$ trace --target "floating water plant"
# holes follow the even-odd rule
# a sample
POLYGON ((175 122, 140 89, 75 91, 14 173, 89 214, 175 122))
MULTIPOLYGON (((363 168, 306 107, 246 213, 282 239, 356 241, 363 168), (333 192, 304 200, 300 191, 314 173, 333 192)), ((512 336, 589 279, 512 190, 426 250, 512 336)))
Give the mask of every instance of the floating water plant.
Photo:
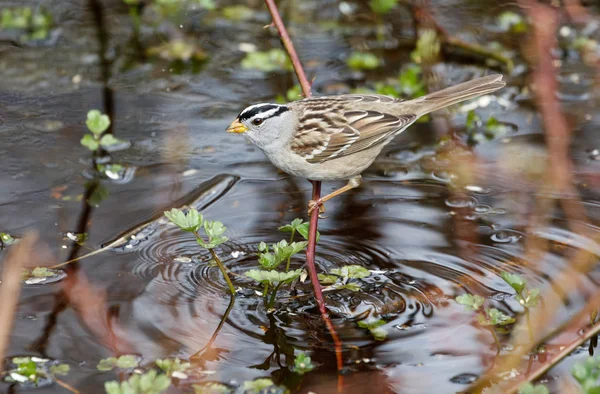
POLYGON ((132 369, 138 367, 140 362, 140 357, 133 355, 122 355, 118 357, 112 357, 103 359, 98 363, 97 368, 100 371, 108 371, 112 370, 116 368, 123 369, 132 369))
POLYGON ((580 385, 583 393, 586 394, 596 394, 600 393, 600 357, 596 356, 594 357, 589 357, 582 363, 577 363, 573 366, 571 371, 572 375, 580 385))
POLYGON ((165 374, 159 373, 155 370, 151 370, 141 374, 134 374, 130 376, 128 380, 120 382, 114 381, 105 382, 105 390, 107 394, 160 394, 166 391, 171 386, 171 379, 165 374))
POLYGON ((550 392, 546 386, 542 384, 535 385, 531 383, 528 382, 520 387, 519 390, 519 394, 550 394, 550 392))
POLYGON ((349 68, 356 71, 372 70, 377 68, 381 65, 380 61, 374 54, 362 52, 354 52, 347 58, 346 62, 349 68))
POLYGON ((241 63, 242 68, 258 70, 264 72, 269 72, 285 70, 292 71, 292 66, 285 52, 279 48, 275 48, 267 51, 258 52, 252 52, 248 53, 241 63))
POLYGON ((37 386, 40 380, 57 380, 55 377, 68 374, 70 370, 70 365, 50 360, 37 357, 13 357, 7 367, 5 374, 4 381, 14 383, 30 383, 37 386))
POLYGON ((296 374, 302 375, 311 371, 315 369, 315 365, 313 364, 310 356, 303 352, 301 352, 294 358, 294 367, 292 368, 293 372, 298 373, 296 374))
POLYGON ((386 324, 386 321, 379 319, 367 319, 356 322, 360 328, 363 328, 368 330, 375 340, 380 341, 384 341, 387 337, 387 331, 382 326, 386 324))
POLYGON ((209 251, 215 262, 221 271, 232 295, 235 295, 236 291, 225 267, 214 249, 224 243, 229 239, 224 235, 226 228, 221 222, 205 220, 203 216, 195 209, 189 209, 186 215, 182 210, 174 208, 169 211, 164 212, 165 216, 174 224, 184 231, 193 233, 198 244, 209 251), (200 233, 202 230, 208 239, 204 239, 200 233))
POLYGON ((500 351, 500 344, 497 333, 505 334, 509 332, 506 326, 515 322, 514 318, 505 314, 501 311, 495 308, 483 308, 484 298, 478 295, 466 294, 455 297, 455 301, 464 306, 468 309, 476 312, 476 319, 479 325, 489 330, 497 346, 497 355, 500 351))
POLYGON ((0 19, 0 30, 13 30, 20 33, 19 37, 20 41, 25 42, 35 40, 44 40, 48 38, 51 29, 53 25, 53 20, 51 15, 44 7, 40 7, 33 9, 30 7, 19 7, 17 8, 7 8, 3 9, 0 19))

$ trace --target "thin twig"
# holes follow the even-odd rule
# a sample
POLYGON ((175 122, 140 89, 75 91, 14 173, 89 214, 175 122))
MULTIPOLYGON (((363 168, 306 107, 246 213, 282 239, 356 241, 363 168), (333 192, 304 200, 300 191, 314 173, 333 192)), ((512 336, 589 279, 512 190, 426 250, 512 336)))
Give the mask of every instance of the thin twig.
POLYGON ((236 293, 235 287, 234 286, 231 280, 228 275, 227 270, 214 250, 213 248, 209 249, 209 250, 212 256, 219 268, 226 282, 233 297, 235 297, 236 293))
POLYGON ((274 0, 265 0, 265 2, 273 19, 273 22, 281 38, 283 44, 290 58, 295 72, 305 97, 311 97, 311 85, 306 77, 305 73, 293 44, 276 6, 274 0))
POLYGON ((61 380, 54 377, 54 381, 61 386, 67 390, 75 394, 79 394, 80 392, 76 389, 67 383, 61 380))
POLYGON ((2 282, 0 289, 0 300, 2 300, 0 311, 0 370, 4 370, 4 359, 13 325, 15 311, 18 303, 21 287, 22 268, 25 262, 30 261, 33 246, 38 237, 36 233, 31 233, 24 236, 19 243, 11 247, 3 265, 2 282))
MULTIPOLYGON (((342 370, 343 364, 341 347, 341 342, 331 321, 328 316, 322 291, 318 278, 315 265, 315 255, 319 210, 315 209, 311 214, 309 230, 308 244, 306 254, 308 271, 314 291, 316 300, 322 317, 330 333, 335 344, 336 358, 338 371, 342 370)), ((306 77, 304 70, 276 6, 274 0, 264 0, 272 17, 275 26, 279 34, 283 44, 288 54, 305 97, 311 97, 311 85, 306 77)), ((321 181, 311 181, 313 186, 312 193, 312 197, 313 201, 317 201, 320 197, 321 193, 321 181)), ((338 389, 341 389, 342 383, 341 375, 339 375, 338 384, 338 389)))

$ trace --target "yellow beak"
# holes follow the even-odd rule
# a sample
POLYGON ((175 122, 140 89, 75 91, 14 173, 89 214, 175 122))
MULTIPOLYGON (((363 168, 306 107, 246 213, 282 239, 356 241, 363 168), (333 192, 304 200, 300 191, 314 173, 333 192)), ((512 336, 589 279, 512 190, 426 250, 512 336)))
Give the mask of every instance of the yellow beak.
POLYGON ((226 130, 227 132, 232 133, 243 133, 245 132, 249 129, 238 120, 240 119, 236 119, 226 130))

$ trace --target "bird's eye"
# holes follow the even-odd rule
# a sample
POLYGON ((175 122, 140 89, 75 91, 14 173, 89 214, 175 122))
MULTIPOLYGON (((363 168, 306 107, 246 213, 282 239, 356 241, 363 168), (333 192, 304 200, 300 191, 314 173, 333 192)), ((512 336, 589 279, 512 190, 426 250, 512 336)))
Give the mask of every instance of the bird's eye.
POLYGON ((258 126, 262 124, 264 120, 261 118, 255 118, 257 119, 253 119, 252 122, 253 125, 258 126))

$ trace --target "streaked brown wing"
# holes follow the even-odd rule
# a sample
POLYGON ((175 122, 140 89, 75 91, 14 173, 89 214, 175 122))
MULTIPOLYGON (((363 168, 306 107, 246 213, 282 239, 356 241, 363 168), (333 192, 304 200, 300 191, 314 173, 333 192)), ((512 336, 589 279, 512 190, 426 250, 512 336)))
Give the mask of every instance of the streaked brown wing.
MULTIPOLYGON (((416 115, 406 115, 396 116, 375 111, 358 110, 360 111, 350 111, 343 113, 347 124, 336 133, 326 134, 327 138, 323 138, 322 132, 320 135, 320 141, 318 145, 318 149, 312 150, 309 155, 304 156, 309 163, 319 163, 353 154, 370 148, 379 144, 384 143, 391 137, 404 129, 416 120, 416 115)), ((313 142, 317 140, 316 130, 311 133, 313 142)))

